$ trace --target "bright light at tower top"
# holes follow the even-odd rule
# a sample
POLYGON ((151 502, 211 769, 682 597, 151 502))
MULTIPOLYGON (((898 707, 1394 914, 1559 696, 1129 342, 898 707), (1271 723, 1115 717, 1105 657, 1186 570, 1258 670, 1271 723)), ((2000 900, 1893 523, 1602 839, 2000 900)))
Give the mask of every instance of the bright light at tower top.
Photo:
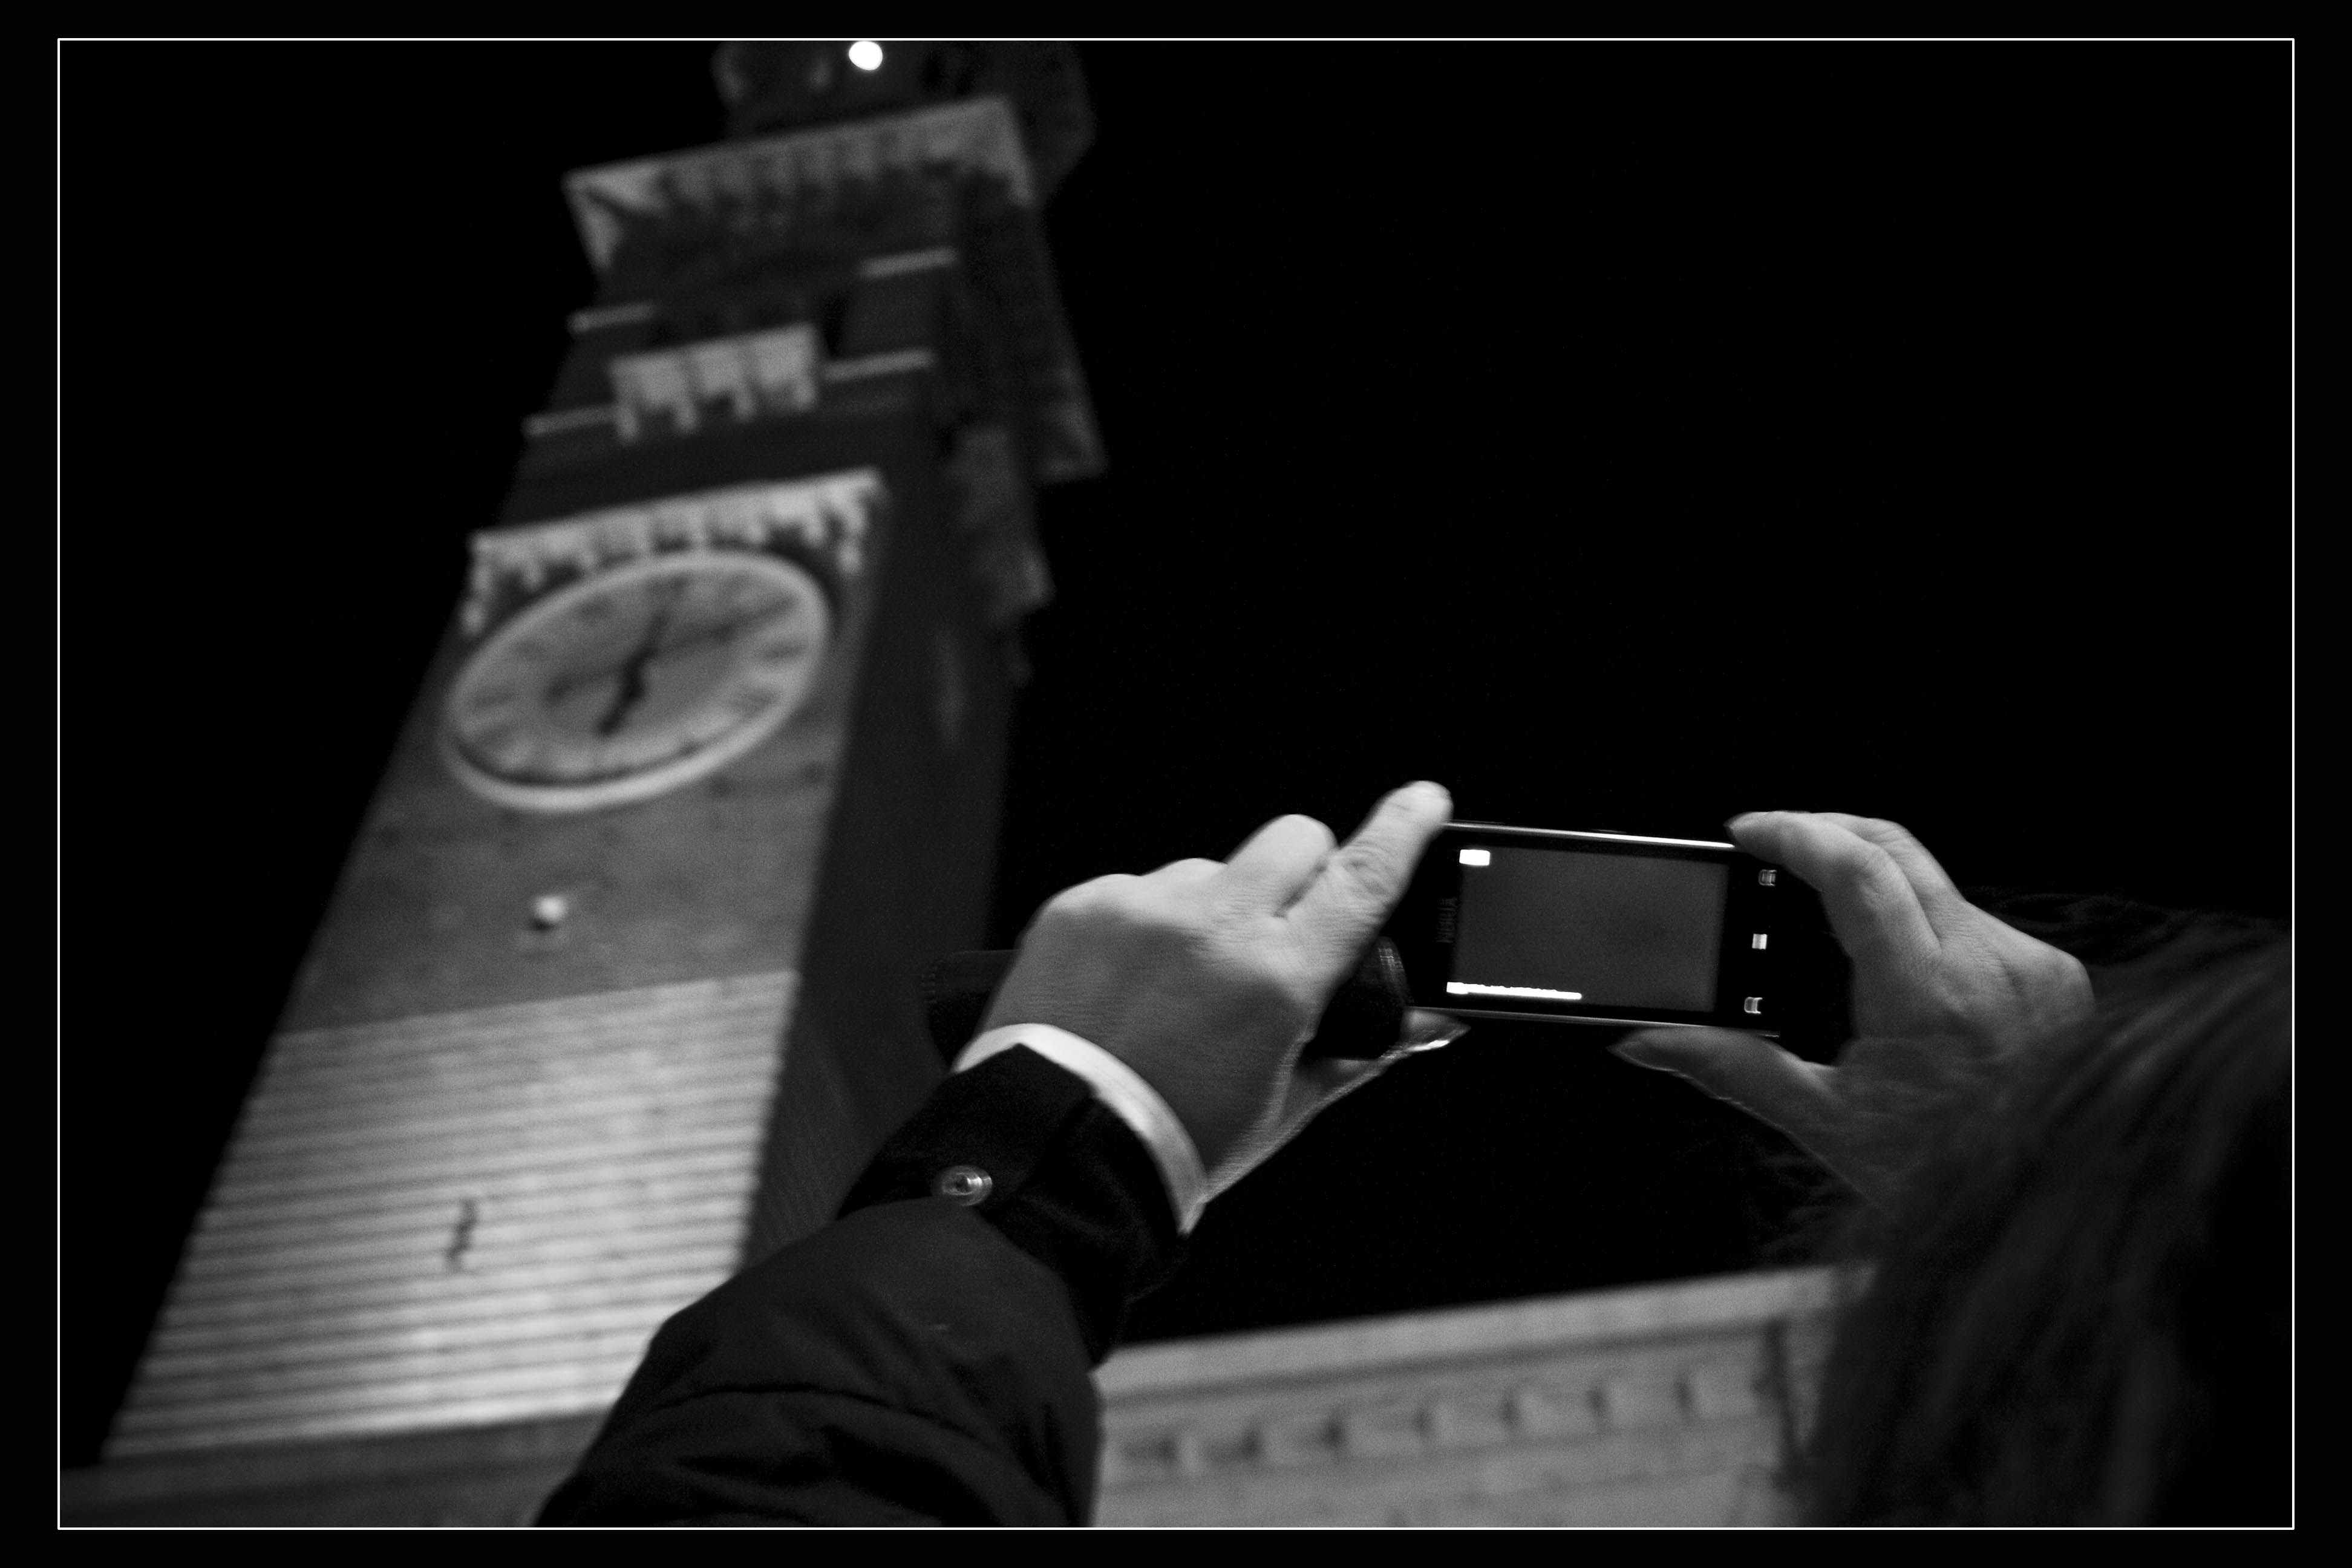
POLYGON ((847 53, 850 63, 858 69, 869 72, 879 68, 883 61, 884 52, 877 41, 862 39, 850 44, 847 53))

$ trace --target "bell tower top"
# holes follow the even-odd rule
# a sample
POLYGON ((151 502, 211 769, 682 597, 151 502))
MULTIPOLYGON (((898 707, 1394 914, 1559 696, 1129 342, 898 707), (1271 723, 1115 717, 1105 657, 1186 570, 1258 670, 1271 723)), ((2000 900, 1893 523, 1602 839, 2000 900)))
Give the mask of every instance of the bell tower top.
POLYGON ((713 76, 728 109, 730 136, 741 138, 908 110, 961 99, 995 96, 1013 105, 1044 201, 1084 153, 1093 136, 1093 118, 1078 61, 1068 44, 843 40, 789 42, 729 41, 713 56, 713 76))

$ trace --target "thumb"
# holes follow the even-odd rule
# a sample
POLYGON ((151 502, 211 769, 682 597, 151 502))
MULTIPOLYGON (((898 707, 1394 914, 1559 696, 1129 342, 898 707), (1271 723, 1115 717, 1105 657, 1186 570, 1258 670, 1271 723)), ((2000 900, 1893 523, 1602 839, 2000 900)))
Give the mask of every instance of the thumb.
POLYGON ((1312 1058, 1297 1062, 1290 1074, 1280 1102, 1272 1114, 1206 1172, 1208 1196, 1215 1198, 1276 1153, 1319 1114, 1348 1094, 1381 1075, 1402 1052, 1374 1060, 1312 1058))
POLYGON ((1680 1075, 1707 1093, 1739 1107, 1820 1152, 1823 1145, 1835 1146, 1842 1123, 1834 1069, 1802 1060, 1758 1036, 1732 1030, 1688 1027, 1632 1034, 1610 1047, 1613 1053, 1637 1065, 1680 1075))

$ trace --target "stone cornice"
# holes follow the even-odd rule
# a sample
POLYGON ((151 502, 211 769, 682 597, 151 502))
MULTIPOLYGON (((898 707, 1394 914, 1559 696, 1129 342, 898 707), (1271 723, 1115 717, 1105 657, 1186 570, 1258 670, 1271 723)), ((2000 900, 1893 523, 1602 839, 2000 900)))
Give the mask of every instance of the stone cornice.
POLYGON ((1002 98, 979 98, 922 110, 576 171, 566 176, 565 186, 583 247, 599 271, 607 267, 623 237, 625 214, 657 218, 682 207, 713 210, 730 205, 753 208, 793 198, 806 192, 874 181, 887 174, 940 168, 993 176, 1018 206, 1034 205, 1035 184, 1013 111, 1002 98))
POLYGON ((878 471, 863 468, 810 478, 741 485, 478 532, 473 537, 473 566, 460 619, 466 636, 478 636, 521 604, 564 582, 650 554, 730 549, 761 551, 790 545, 822 557, 840 579, 853 579, 864 569, 863 542, 886 491, 878 471))
POLYGON ((1710 1332, 1826 1312, 1835 1301, 1836 1277, 1827 1269, 1734 1275, 1696 1281, 1134 1347, 1106 1362, 1097 1378, 1107 1402, 1122 1403, 1168 1394, 1336 1374, 1387 1373, 1414 1364, 1510 1358, 1556 1350, 1710 1332))
POLYGON ((1592 1523, 1772 1522, 1782 1506, 1771 1479, 1802 1423, 1841 1282, 1826 1269, 1754 1275, 1129 1349, 1111 1358, 1097 1374, 1106 1409, 1099 1522, 1109 1524, 1592 1523))

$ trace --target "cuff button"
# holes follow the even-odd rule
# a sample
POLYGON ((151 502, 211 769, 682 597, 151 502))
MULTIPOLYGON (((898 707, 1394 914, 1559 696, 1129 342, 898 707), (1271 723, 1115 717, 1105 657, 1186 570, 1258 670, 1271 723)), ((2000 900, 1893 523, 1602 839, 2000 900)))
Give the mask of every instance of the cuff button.
POLYGON ((941 1171, 933 1180, 932 1188, 934 1194, 963 1206, 974 1206, 986 1200, 993 1189, 993 1179, 984 1171, 972 1165, 958 1164, 941 1171))

